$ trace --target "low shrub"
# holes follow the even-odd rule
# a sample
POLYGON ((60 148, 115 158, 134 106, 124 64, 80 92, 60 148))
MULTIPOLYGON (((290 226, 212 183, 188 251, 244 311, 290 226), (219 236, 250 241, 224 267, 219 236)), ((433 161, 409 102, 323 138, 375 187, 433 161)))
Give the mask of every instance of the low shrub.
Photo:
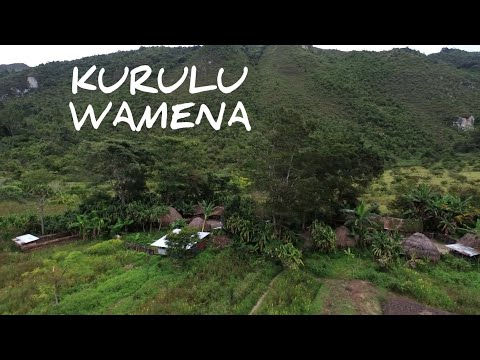
POLYGON ((387 269, 392 267, 392 265, 396 263, 402 253, 402 249, 401 244, 402 237, 397 233, 390 234, 386 232, 380 231, 375 231, 370 234, 371 249, 375 260, 379 263, 381 267, 387 269))
POLYGON ((325 253, 330 253, 335 251, 336 247, 336 235, 334 230, 329 226, 315 220, 312 225, 311 232, 311 236, 315 249, 325 253))
POLYGON ((121 249, 123 245, 123 241, 118 239, 111 239, 113 240, 104 241, 96 244, 90 247, 86 250, 88 254, 101 255, 113 254, 115 253, 120 249, 121 249))

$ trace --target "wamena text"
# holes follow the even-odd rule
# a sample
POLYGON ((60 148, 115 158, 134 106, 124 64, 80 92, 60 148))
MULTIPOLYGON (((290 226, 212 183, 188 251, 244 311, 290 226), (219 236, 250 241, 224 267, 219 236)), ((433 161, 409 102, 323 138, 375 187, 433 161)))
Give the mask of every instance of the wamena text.
MULTIPOLYGON (((98 75, 98 89, 106 94, 110 94, 120 88, 127 80, 130 74, 130 92, 132 96, 138 92, 142 92, 155 94, 160 92, 167 95, 178 89, 187 79, 189 69, 185 67, 182 77, 174 84, 166 87, 163 83, 164 68, 160 70, 157 77, 158 89, 142 84, 152 75, 152 69, 146 65, 142 65, 130 71, 128 67, 124 68, 124 73, 121 79, 111 86, 106 86, 103 81, 105 70, 101 69, 98 75), (143 73, 139 78, 136 76, 143 73)), ((215 131, 220 130, 226 107, 226 103, 222 102, 216 120, 207 105, 201 104, 195 122, 179 121, 189 117, 190 113, 186 111, 196 105, 192 102, 172 106, 170 128, 174 130, 190 128, 200 124, 204 116, 215 131)), ((127 123, 133 131, 141 131, 144 125, 150 130, 160 117, 160 125, 163 129, 167 128, 168 118, 168 105, 164 101, 153 114, 151 106, 146 106, 144 113, 137 125, 135 122, 130 107, 127 102, 123 101, 113 122, 113 127, 122 122, 127 123)), ((235 84, 226 87, 222 80, 224 69, 219 70, 216 85, 196 87, 196 67, 192 66, 190 75, 189 94, 197 94, 203 92, 218 90, 225 94, 230 94, 242 85, 248 74, 248 69, 246 66, 241 77, 235 84)), ((97 117, 92 106, 88 105, 80 121, 74 104, 70 101, 69 105, 76 131, 80 131, 89 116, 93 127, 97 129, 113 107, 112 101, 108 103, 102 113, 97 117)), ((73 71, 72 88, 72 94, 77 95, 80 88, 89 91, 97 91, 97 86, 87 82, 96 70, 96 66, 93 66, 79 79, 79 71, 76 66, 73 71)), ((228 121, 228 127, 237 122, 244 124, 247 131, 251 131, 251 127, 246 110, 242 102, 238 101, 228 121)))

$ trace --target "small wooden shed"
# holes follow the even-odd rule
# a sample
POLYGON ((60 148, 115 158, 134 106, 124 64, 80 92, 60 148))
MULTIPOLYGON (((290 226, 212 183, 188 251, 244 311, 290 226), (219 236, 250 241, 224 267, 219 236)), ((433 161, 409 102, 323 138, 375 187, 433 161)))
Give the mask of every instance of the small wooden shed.
POLYGON ((79 236, 70 232, 63 232, 54 234, 46 235, 38 237, 31 234, 27 234, 19 236, 13 239, 12 240, 19 249, 23 251, 31 251, 55 244, 63 243, 71 241, 78 240, 79 236))

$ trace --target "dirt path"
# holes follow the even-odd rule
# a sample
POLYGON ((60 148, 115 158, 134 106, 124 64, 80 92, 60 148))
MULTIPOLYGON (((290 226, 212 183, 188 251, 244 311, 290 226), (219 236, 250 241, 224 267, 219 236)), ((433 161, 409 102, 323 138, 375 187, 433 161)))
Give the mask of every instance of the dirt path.
POLYGON ((380 298, 380 294, 377 288, 367 281, 353 280, 348 281, 344 280, 322 279, 323 285, 318 294, 318 302, 321 307, 316 314, 323 315, 381 315, 382 311, 380 298))
POLYGON ((411 299, 402 296, 396 295, 391 294, 384 303, 383 307, 383 311, 384 315, 452 315, 451 313, 438 309, 432 308, 411 299))
MULTIPOLYGON (((378 288, 370 282, 357 280, 318 279, 322 284, 314 301, 317 304, 314 313, 318 315, 453 315, 451 313, 424 305, 412 299, 389 292, 378 288)), ((271 281, 267 289, 260 298, 250 312, 249 315, 255 315, 260 308, 264 300, 276 281, 283 272, 279 272, 271 281)))
POLYGON ((262 304, 266 296, 272 287, 277 278, 282 274, 282 271, 276 275, 269 284, 267 289, 260 298, 250 312, 249 315, 254 315, 258 310, 262 304))
POLYGON ((344 280, 322 279, 323 287, 319 291, 317 297, 317 301, 320 306, 316 314, 325 315, 453 315, 445 311, 427 306, 412 299, 379 289, 370 282, 357 280, 344 280))

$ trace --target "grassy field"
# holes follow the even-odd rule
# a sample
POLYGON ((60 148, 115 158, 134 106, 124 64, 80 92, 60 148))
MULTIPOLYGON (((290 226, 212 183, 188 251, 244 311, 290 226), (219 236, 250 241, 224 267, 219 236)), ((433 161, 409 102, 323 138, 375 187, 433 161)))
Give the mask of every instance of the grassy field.
MULTIPOLYGON (((76 207, 80 202, 80 193, 85 194, 92 190, 83 182, 67 182, 60 186, 54 182, 49 185, 56 189, 60 188, 63 190, 60 191, 53 197, 48 200, 45 207, 45 215, 54 215, 61 214, 68 210, 76 207)), ((33 199, 29 198, 20 202, 4 200, 0 201, 0 217, 9 215, 38 214, 38 207, 36 203, 33 199)), ((8 175, 0 171, 0 183, 4 176, 8 179, 8 175)), ((98 188, 102 190, 106 188, 105 186, 99 186, 98 188)))
MULTIPOLYGON (((0 204, 0 216, 6 216, 16 214, 37 214, 38 210, 36 204, 33 202, 25 202, 21 203, 8 201, 2 201, 0 204)), ((61 214, 65 212, 69 207, 62 204, 58 204, 48 203, 45 208, 45 215, 52 215, 61 214)))
POLYGON ((370 254, 360 252, 353 258, 340 253, 329 256, 315 254, 306 259, 306 270, 320 278, 343 280, 350 280, 355 279, 368 281, 380 289, 390 291, 408 296, 425 304, 455 313, 468 314, 480 314, 480 268, 479 264, 450 255, 442 255, 442 260, 436 265, 420 262, 415 270, 404 264, 400 264, 388 272, 381 271, 373 261, 370 254))
MULTIPOLYGON (((151 256, 126 249, 120 240, 79 242, 47 248, 31 253, 19 253, 7 241, 0 254, 0 314, 248 314, 262 297, 254 314, 264 315, 295 314, 382 314, 381 306, 387 296, 392 293, 406 296, 427 305, 458 314, 480 314, 480 264, 445 254, 437 265, 420 262, 414 270, 403 263, 386 272, 378 267, 370 253, 356 250, 352 256, 339 252, 331 255, 306 254, 304 260, 305 266, 298 272, 282 270, 280 266, 257 256, 242 254, 231 248, 221 250, 207 249, 183 265, 165 257, 151 256), (60 303, 55 304, 55 296, 60 303)), ((369 203, 378 203, 383 212, 389 212, 389 204, 397 194, 419 183, 429 183, 446 191, 460 190, 474 195, 480 181, 480 163, 470 157, 426 166, 413 163, 387 170, 380 179, 373 183, 365 199, 369 203)), ((0 208, 0 216, 9 214, 36 213, 35 203, 2 202, 0 208)), ((166 234, 166 229, 152 233, 126 234, 122 240, 146 245, 166 234)), ((48 204, 47 214, 63 213, 66 209, 64 205, 48 204)))
POLYGON ((381 212, 385 214, 391 211, 391 202, 395 199, 396 195, 419 184, 424 183, 437 187, 445 192, 459 193, 460 192, 466 195, 471 195, 478 194, 478 188, 480 184, 480 161, 466 157, 460 157, 455 161, 446 163, 442 162, 436 163, 427 167, 415 164, 415 165, 406 164, 392 169, 386 170, 381 177, 372 183, 369 189, 363 198, 369 204, 375 203, 379 205, 381 212))
POLYGON ((221 250, 207 249, 183 265, 166 258, 126 250, 120 240, 80 242, 57 246, 30 253, 7 251, 0 254, 0 314, 248 314, 264 293, 267 293, 255 314, 381 314, 380 305, 388 292, 407 296, 424 304, 458 314, 480 314, 480 264, 445 254, 437 265, 421 263, 414 270, 402 263, 388 272, 381 271, 368 253, 357 251, 353 257, 340 252, 330 255, 310 254, 305 257, 305 266, 299 272, 283 271, 269 288, 269 284, 281 270, 279 266, 259 257, 239 254, 232 248, 221 250), (59 297, 59 303, 55 304, 55 292, 59 297))
POLYGON ((305 260, 305 267, 299 273, 285 272, 275 281, 257 313, 262 314, 290 314, 294 315, 307 314, 381 314, 381 304, 388 293, 400 294, 416 300, 423 304, 458 314, 480 314, 480 265, 451 255, 444 255, 437 265, 421 263, 414 270, 402 263, 388 272, 381 271, 368 253, 357 252, 354 258, 340 253, 331 255, 311 254, 305 260))
POLYGON ((54 247, 30 253, 4 252, 0 254, 0 314, 247 314, 265 290, 272 277, 279 271, 279 267, 256 257, 240 258, 230 249, 219 252, 212 249, 203 252, 183 266, 177 264, 170 259, 126 250, 120 240, 113 241, 77 243, 54 247), (55 285, 56 281, 60 303, 55 305, 55 285))

